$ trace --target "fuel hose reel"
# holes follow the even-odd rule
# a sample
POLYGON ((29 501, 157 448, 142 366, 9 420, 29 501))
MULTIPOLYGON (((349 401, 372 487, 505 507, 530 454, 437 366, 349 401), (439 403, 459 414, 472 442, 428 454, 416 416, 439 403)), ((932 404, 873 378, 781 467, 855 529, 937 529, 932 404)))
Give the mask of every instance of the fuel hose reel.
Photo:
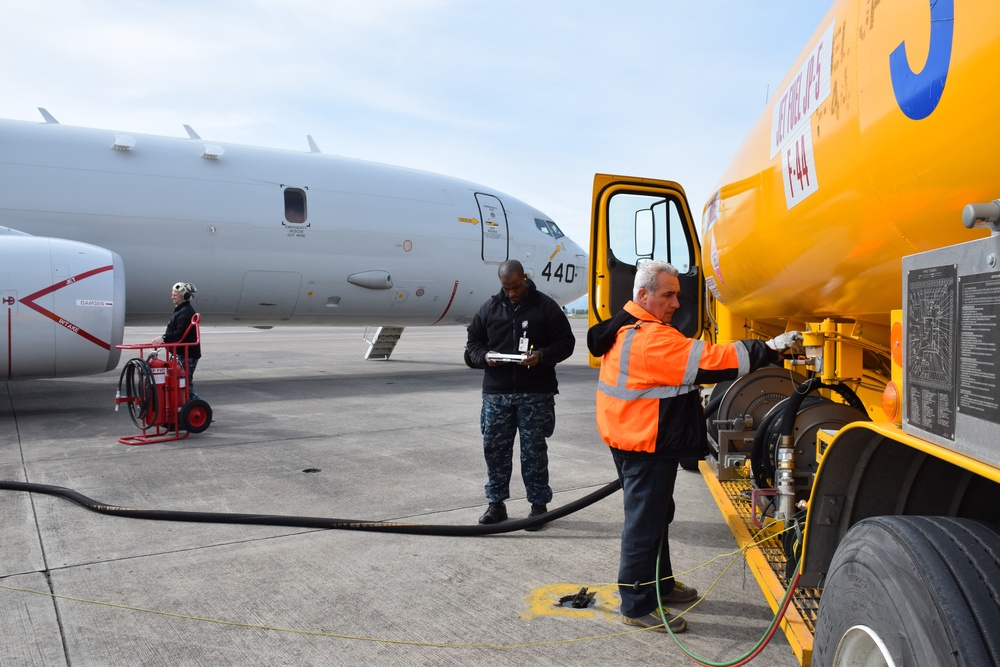
POLYGON ((837 430, 849 423, 859 421, 871 421, 858 396, 846 385, 826 385, 814 377, 799 385, 792 394, 774 405, 762 419, 754 435, 750 454, 751 472, 754 485, 760 489, 775 488, 779 445, 782 435, 791 435, 793 439, 795 493, 796 502, 808 498, 817 467, 816 434, 821 429, 837 430), (848 403, 840 403, 810 392, 821 388, 831 389, 841 395, 848 403))
POLYGON ((730 382, 720 382, 713 387, 705 410, 707 431, 711 452, 718 462, 718 473, 720 481, 744 478, 745 461, 750 456, 752 440, 762 421, 772 408, 794 392, 795 388, 807 379, 802 375, 774 366, 759 369, 730 382))

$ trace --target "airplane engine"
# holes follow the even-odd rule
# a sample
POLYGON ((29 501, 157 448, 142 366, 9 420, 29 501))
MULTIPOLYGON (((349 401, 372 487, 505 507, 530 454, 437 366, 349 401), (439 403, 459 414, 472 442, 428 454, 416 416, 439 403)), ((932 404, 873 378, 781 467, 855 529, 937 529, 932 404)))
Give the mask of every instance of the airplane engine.
POLYGON ((72 376, 105 372, 117 366, 121 352, 116 346, 122 342, 125 316, 125 282, 123 262, 119 255, 109 250, 88 244, 61 239, 38 237, 12 232, 0 234, 0 380, 72 376))

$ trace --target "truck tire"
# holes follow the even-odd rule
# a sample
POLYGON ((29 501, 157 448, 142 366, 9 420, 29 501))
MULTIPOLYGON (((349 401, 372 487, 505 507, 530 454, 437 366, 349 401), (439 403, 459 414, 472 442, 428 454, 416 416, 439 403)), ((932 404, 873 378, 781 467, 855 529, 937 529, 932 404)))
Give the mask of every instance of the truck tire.
POLYGON ((855 665, 929 665, 975 667, 1000 664, 1000 537, 994 528, 972 520, 943 517, 883 516, 864 520, 851 527, 834 555, 822 592, 816 623, 812 664, 817 667, 855 665))

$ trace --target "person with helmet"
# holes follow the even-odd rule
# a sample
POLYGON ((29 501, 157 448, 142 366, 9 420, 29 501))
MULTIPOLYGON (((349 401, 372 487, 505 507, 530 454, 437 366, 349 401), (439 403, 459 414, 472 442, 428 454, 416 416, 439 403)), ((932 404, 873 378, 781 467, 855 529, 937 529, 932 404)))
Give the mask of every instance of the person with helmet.
POLYGON ((618 580, 621 599, 620 614, 624 624, 665 632, 663 617, 674 634, 687 630, 686 619, 672 614, 666 606, 696 601, 699 592, 673 579, 667 531, 675 513, 673 494, 679 460, 701 456, 705 425, 699 385, 733 379, 779 360, 781 351, 801 348, 802 334, 793 330, 770 340, 742 340, 724 345, 688 338, 671 325, 672 316, 679 307, 679 270, 665 261, 647 261, 639 264, 633 287, 633 298, 612 319, 593 325, 588 331, 588 350, 601 361, 596 401, 596 422, 602 438, 611 450, 623 491, 624 514, 618 580), (657 561, 662 542, 659 569, 661 611, 656 593, 657 561))
POLYGON ((176 282, 172 288, 171 298, 175 306, 174 310, 167 324, 165 333, 151 342, 155 345, 177 343, 197 343, 188 347, 180 347, 176 356, 177 362, 187 370, 189 391, 191 400, 199 398, 193 386, 193 376, 201 355, 201 350, 196 329, 190 326, 192 318, 196 312, 191 301, 197 289, 191 284, 184 282, 176 282))

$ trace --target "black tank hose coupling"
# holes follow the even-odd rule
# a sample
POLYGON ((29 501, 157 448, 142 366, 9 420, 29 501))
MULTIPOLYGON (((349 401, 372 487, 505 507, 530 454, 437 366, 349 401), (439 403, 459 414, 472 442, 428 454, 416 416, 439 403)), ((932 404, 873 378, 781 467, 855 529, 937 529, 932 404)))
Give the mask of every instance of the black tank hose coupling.
POLYGON ((855 392, 842 383, 826 384, 819 377, 813 377, 800 384, 787 402, 780 415, 777 431, 778 435, 777 466, 775 484, 778 490, 776 502, 776 517, 786 521, 792 521, 795 514, 795 493, 794 428, 798 412, 808 394, 819 389, 828 389, 840 394, 847 404, 866 413, 864 406, 855 392))

